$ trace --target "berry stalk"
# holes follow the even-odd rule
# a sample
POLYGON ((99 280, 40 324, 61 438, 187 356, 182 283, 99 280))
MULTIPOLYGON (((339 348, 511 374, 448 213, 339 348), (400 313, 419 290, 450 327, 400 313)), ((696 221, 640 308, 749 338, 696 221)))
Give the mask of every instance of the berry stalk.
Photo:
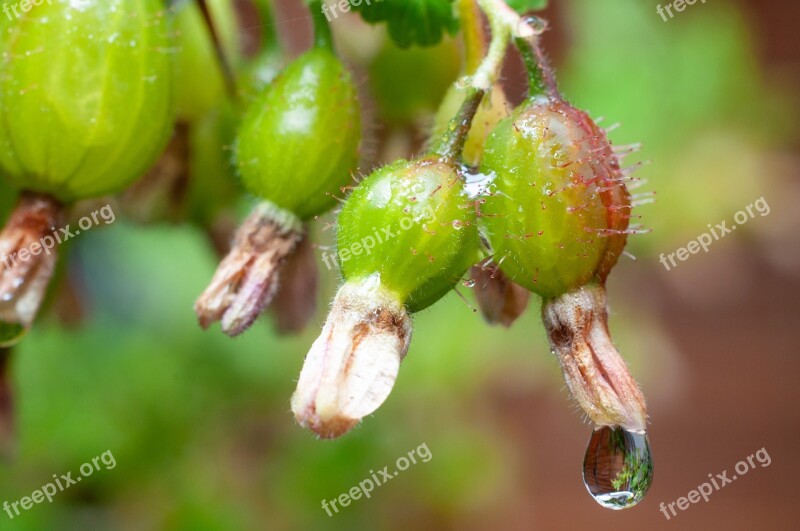
POLYGON ((313 21, 314 33, 314 41, 316 46, 329 49, 333 49, 333 39, 330 26, 322 10, 322 0, 309 0, 307 3, 313 21))
POLYGON ((480 65, 486 53, 486 49, 488 41, 481 17, 481 13, 476 0, 458 0, 458 12, 461 24, 464 42, 465 54, 465 65, 466 71, 470 74, 474 73, 480 65))
POLYGON ((477 89, 489 90, 496 81, 506 54, 506 50, 512 38, 535 38, 541 33, 528 23, 502 0, 476 0, 488 19, 492 35, 487 55, 473 76, 468 79, 469 85, 477 89))
POLYGON ((552 99, 562 100, 562 98, 557 86, 556 79, 549 61, 539 43, 538 39, 524 38, 519 37, 514 39, 515 44, 521 56, 529 81, 529 97, 533 97, 537 95, 546 95, 552 99))
POLYGON ((258 13, 258 18, 261 28, 261 49, 271 51, 280 49, 280 44, 277 31, 275 26, 274 9, 272 0, 254 0, 258 13))
POLYGON ((208 29, 212 41, 214 52, 223 75, 223 79, 225 83, 226 91, 231 100, 235 101, 237 97, 236 81, 234 72, 230 62, 227 57, 223 48, 219 32, 214 21, 209 8, 208 0, 196 0, 200 8, 205 24, 208 29))
POLYGON ((483 99, 487 92, 485 89, 469 88, 465 98, 457 113, 451 120, 445 132, 433 148, 433 152, 440 157, 441 161, 453 165, 457 163, 461 157, 466 142, 471 129, 473 120, 483 99))

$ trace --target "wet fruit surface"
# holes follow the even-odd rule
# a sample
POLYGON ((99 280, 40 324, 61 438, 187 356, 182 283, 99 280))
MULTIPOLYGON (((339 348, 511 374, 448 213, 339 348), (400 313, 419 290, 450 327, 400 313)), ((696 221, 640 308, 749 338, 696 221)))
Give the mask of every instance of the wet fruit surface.
POLYGON ((629 205, 618 163, 604 134, 586 114, 561 101, 538 97, 499 124, 487 140, 481 172, 492 180, 481 218, 495 255, 495 260, 512 280, 545 297, 553 297, 586 283, 595 276, 607 252, 613 254, 612 266, 622 249, 629 212, 629 205))
POLYGON ((465 248, 475 237, 474 215, 464 194, 461 178, 456 169, 432 157, 421 161, 400 161, 379 170, 363 181, 350 196, 339 217, 338 254, 345 279, 351 280, 379 273, 381 285, 393 292, 404 302, 413 293, 416 301, 415 306, 423 307, 434 302, 452 288, 466 269, 474 262, 473 258, 464 259, 465 248))
POLYGON ((305 219, 326 211, 336 203, 335 196, 341 194, 341 188, 351 183, 358 158, 361 128, 356 90, 349 73, 332 52, 325 48, 314 48, 290 64, 267 91, 251 105, 240 128, 235 152, 238 168, 244 184, 251 193, 305 219))
POLYGON ((9 19, 0 16, 0 48, 4 52, 0 61, 0 168, 17 186, 53 195, 64 202, 118 191, 142 174, 154 161, 166 143, 171 123, 171 81, 169 32, 162 3, 157 0, 109 0, 85 6, 78 2, 46 2, 36 6, 24 17, 9 19))

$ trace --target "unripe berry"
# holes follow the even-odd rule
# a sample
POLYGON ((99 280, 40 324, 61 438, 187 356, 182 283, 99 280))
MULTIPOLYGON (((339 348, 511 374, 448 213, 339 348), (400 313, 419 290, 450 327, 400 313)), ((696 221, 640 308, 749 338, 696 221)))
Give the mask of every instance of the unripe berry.
MULTIPOLYGON (((278 290, 281 269, 305 236, 303 222, 331 208, 336 200, 334 195, 349 183, 357 164, 361 130, 358 100, 350 74, 332 50, 328 27, 318 21, 316 46, 289 65, 275 80, 266 92, 251 103, 239 128, 235 149, 235 159, 244 187, 262 200, 238 230, 231 250, 220 264, 210 284, 196 302, 195 311, 203 328, 219 320, 224 332, 232 336, 243 333, 271 302, 278 290)), ((301 316, 289 328, 299 325, 301 316)))
POLYGON ((393 293, 401 303, 410 302, 415 312, 434 302, 429 295, 444 294, 452 288, 467 268, 474 263, 476 254, 464 258, 476 238, 474 208, 465 194, 461 176, 456 168, 433 157, 415 161, 399 161, 378 170, 360 183, 349 197, 338 218, 338 247, 343 277, 348 281, 361 279, 378 274, 382 286, 393 293))
POLYGON ((159 0, 119 0, 76 2, 62 1, 36 3, 21 17, 0 18, 0 169, 14 185, 25 190, 0 236, 0 252, 5 266, 0 272, 0 342, 7 345, 18 341, 31 325, 39 309, 56 264, 56 247, 41 253, 45 240, 54 241, 53 233, 63 219, 64 203, 117 192, 144 173, 165 146, 172 121, 170 42, 163 3, 159 0))
POLYGON ((56 1, 40 3, 23 16, 9 21, 3 16, 0 28, 0 48, 4 52, 0 61, 0 168, 19 187, 48 194, 66 202, 119 191, 139 176, 151 165, 166 143, 171 123, 171 91, 170 42, 163 3, 159 0, 107 0, 87 2, 56 1))
POLYGON ((191 221, 205 227, 211 226, 222 212, 231 208, 241 197, 241 188, 235 176, 235 170, 229 155, 229 147, 234 140, 237 118, 231 106, 227 105, 193 124, 188 134, 188 144, 189 158, 188 162, 189 186, 186 192, 186 213, 191 221))
POLYGON ((339 216, 338 251, 345 283, 338 292, 321 334, 308 353, 292 402, 292 408, 299 423, 326 438, 339 437, 380 406, 390 393, 409 345, 411 334, 410 313, 431 305, 453 288, 463 274, 478 258, 474 208, 466 195, 460 170, 435 155, 415 161, 400 161, 378 170, 361 182, 349 197, 339 216))
POLYGON ((589 418, 599 426, 620 426, 629 431, 644 432, 646 419, 644 398, 612 342, 608 331, 605 280, 624 248, 631 208, 630 197, 625 187, 625 176, 605 134, 586 114, 565 102, 551 84, 551 95, 532 97, 494 130, 488 139, 480 171, 492 182, 482 210, 481 222, 494 253, 494 260, 512 280, 541 295, 543 299, 543 319, 553 351, 558 355, 568 387, 589 418))
POLYGON ((491 179, 490 191, 482 208, 482 222, 498 263, 513 280, 546 298, 557 297, 594 279, 603 281, 624 248, 631 201, 624 185, 624 176, 605 134, 585 113, 556 98, 539 96, 526 103, 498 125, 487 140, 481 172, 491 179))
POLYGON ((235 153, 238 168, 245 187, 253 194, 305 220, 322 213, 336 204, 334 195, 349 183, 358 160, 358 149, 361 137, 361 128, 356 90, 348 71, 330 49, 315 47, 291 63, 278 77, 264 94, 251 105, 239 130, 235 153))
POLYGON ((237 86, 243 105, 252 105, 259 95, 264 93, 268 89, 270 85, 280 73, 283 66, 283 59, 279 50, 273 49, 265 49, 247 63, 243 68, 237 79, 237 86))

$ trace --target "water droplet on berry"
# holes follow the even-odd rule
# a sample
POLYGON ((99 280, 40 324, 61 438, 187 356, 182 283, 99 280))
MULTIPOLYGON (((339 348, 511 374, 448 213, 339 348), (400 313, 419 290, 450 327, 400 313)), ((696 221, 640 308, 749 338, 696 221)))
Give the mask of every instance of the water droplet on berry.
POLYGON ((463 285, 468 288, 471 288, 475 286, 476 284, 475 280, 472 279, 464 281, 463 285))
POLYGON ((617 510, 634 506, 644 497, 652 482, 653 474, 653 461, 646 433, 629 431, 619 427, 602 426, 593 430, 586 452, 583 465, 583 478, 588 491, 599 504, 608 509, 617 510))
POLYGON ((547 26, 546 22, 541 18, 532 15, 523 18, 524 22, 530 26, 533 30, 535 34, 539 35, 545 31, 547 26))

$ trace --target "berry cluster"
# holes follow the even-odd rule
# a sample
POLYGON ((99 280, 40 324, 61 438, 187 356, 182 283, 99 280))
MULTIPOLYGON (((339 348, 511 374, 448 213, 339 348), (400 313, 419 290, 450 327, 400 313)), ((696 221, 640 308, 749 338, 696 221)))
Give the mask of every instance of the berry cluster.
MULTIPOLYGON (((431 46, 461 26, 466 58, 463 77, 450 87, 441 103, 427 147, 419 156, 385 164, 354 184, 364 142, 358 87, 337 51, 320 0, 307 0, 314 22, 314 44, 307 52, 287 63, 277 38, 266 31, 259 54, 247 59, 238 48, 235 15, 228 0, 180 2, 168 9, 161 0, 91 0, 79 3, 57 0, 0 26, 0 167, 10 183, 24 192, 0 239, 0 250, 16 251, 64 222, 76 202, 125 191, 119 199, 128 216, 140 220, 189 220, 206 231, 222 258, 214 275, 194 306, 203 329, 218 321, 230 337, 244 333, 269 306, 281 332, 301 330, 314 314, 317 274, 308 225, 336 205, 336 195, 350 189, 336 221, 342 281, 320 335, 307 355, 291 404, 298 422, 324 438, 341 437, 388 398, 412 339, 412 315, 435 304, 469 274, 486 320, 508 326, 526 309, 531 292, 541 296, 544 323, 572 394, 606 440, 621 430, 641 447, 646 425, 645 401, 609 337, 604 282, 626 245, 632 204, 625 184, 630 179, 602 129, 562 97, 539 42, 545 23, 519 14, 542 3, 538 1, 466 0, 421 0, 428 8, 412 9, 404 3, 386 2, 358 12, 370 23, 386 22, 396 44, 431 46), (519 50, 530 77, 529 97, 512 111, 499 80, 499 70, 512 43, 519 50), (241 186, 257 202, 235 233, 230 228, 241 186)), ((55 267, 55 251, 0 274, 0 347, 17 342, 34 321, 55 267)), ((631 488, 638 494, 618 504, 635 504, 649 485, 647 473, 631 488)), ((256 0, 265 29, 272 25, 270 1, 256 0)), ((649 470, 649 451, 636 470, 649 470)), ((634 478, 630 470, 619 470, 619 477, 634 478)), ((594 444, 593 459, 606 447, 594 444)))

